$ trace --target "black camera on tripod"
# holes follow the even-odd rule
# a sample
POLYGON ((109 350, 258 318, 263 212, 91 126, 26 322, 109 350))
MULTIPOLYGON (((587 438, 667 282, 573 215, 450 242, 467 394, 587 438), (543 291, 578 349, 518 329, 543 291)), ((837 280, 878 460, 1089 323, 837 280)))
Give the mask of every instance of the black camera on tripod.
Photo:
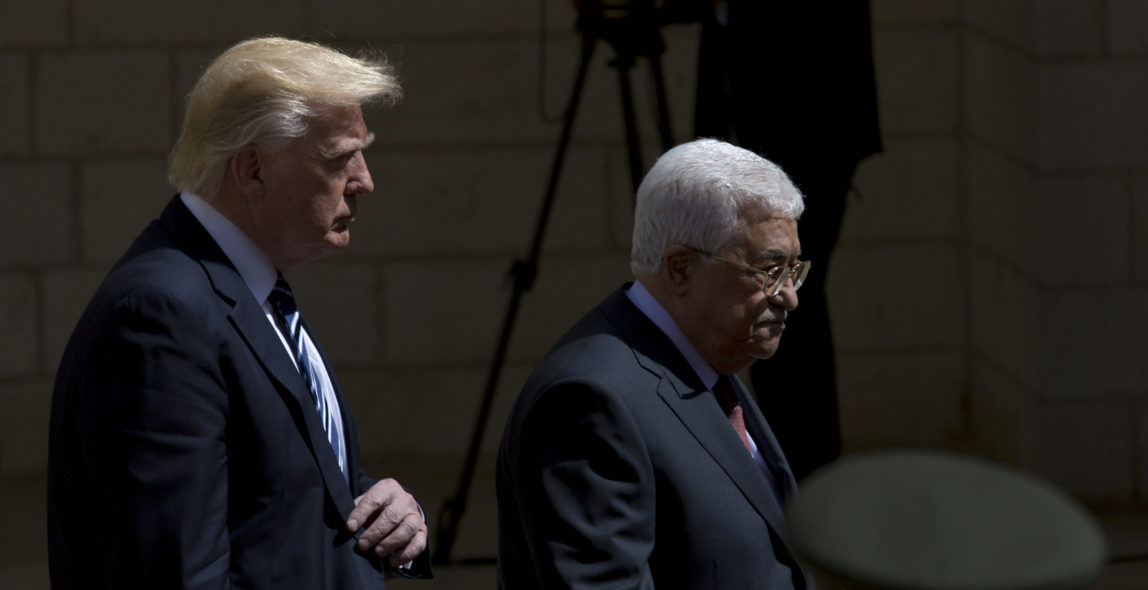
POLYGON ((584 34, 609 42, 618 53, 621 60, 626 55, 639 55, 643 56, 660 55, 664 50, 664 44, 659 33, 661 22, 661 12, 655 0, 572 0, 578 11, 578 27, 584 34))

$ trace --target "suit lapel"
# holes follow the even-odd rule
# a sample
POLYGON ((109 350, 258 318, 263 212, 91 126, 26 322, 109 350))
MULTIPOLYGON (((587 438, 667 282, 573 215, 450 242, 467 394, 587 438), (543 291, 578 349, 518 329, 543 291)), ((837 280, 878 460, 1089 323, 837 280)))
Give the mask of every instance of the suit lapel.
POLYGON ((320 472, 329 495, 344 516, 350 513, 354 503, 313 403, 311 395, 274 329, 267 320, 262 308, 252 295, 244 280, 212 238, 177 196, 162 213, 161 222, 184 241, 192 255, 200 261, 219 297, 232 308, 228 318, 269 376, 303 435, 320 472))
POLYGON ((353 507, 351 493, 339 467, 337 459, 323 428, 319 414, 315 411, 312 396, 300 374, 290 359, 278 335, 267 320, 262 307, 256 304, 248 291, 248 297, 233 308, 230 318, 233 324, 252 350, 276 385, 296 422, 300 426, 312 455, 316 461, 328 492, 345 517, 353 507))
POLYGON ((614 300, 613 312, 607 312, 642 343, 633 348, 637 360, 644 368, 661 377, 657 393, 694 437, 720 467, 767 524, 776 538, 775 549, 778 559, 793 569, 795 586, 800 590, 810 587, 812 577, 793 553, 788 536, 783 503, 796 492, 796 484, 782 452, 771 430, 740 380, 733 375, 732 381, 742 404, 747 426, 777 486, 772 486, 735 433, 712 392, 704 388, 696 374, 669 339, 655 325, 630 303, 623 294, 624 301, 614 300))
POLYGON ((670 376, 668 367, 657 392, 697 441, 722 469, 760 515, 780 537, 785 538, 785 524, 781 504, 757 465, 733 430, 712 393, 706 389, 684 390, 679 387, 682 381, 670 376))
POLYGON ((721 468, 759 514, 780 537, 785 538, 785 525, 781 505, 758 467, 735 434, 712 393, 703 387, 696 374, 670 340, 659 328, 629 301, 623 290, 618 290, 606 305, 605 312, 620 329, 632 339, 632 346, 638 362, 645 368, 661 378, 657 393, 698 442, 721 468))

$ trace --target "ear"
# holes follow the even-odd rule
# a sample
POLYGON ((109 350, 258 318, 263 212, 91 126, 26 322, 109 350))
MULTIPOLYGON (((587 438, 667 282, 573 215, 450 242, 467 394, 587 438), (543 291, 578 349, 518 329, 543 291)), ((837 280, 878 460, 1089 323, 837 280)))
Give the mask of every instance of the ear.
POLYGON ((681 295, 687 292, 691 275, 693 262, 696 256, 694 252, 684 246, 672 245, 665 250, 662 261, 662 274, 666 282, 676 294, 681 295))
POLYGON ((227 174, 240 193, 247 197, 257 197, 262 195, 265 189, 263 181, 262 153, 256 145, 248 144, 242 148, 228 160, 227 174))

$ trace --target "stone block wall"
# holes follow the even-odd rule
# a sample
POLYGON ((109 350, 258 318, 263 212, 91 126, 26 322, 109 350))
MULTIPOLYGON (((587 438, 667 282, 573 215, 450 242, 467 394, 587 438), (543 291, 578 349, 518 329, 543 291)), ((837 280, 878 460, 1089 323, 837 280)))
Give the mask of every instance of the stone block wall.
MULTIPOLYGON (((0 475, 40 474, 45 469, 48 402, 55 370, 74 323, 107 269, 175 191, 167 184, 165 157, 179 130, 185 96, 209 60, 235 42, 254 35, 279 34, 387 54, 399 72, 406 97, 397 107, 367 113, 368 124, 379 138, 366 155, 378 190, 362 202, 350 249, 292 273, 300 302, 334 362, 360 423, 368 463, 417 455, 453 469, 464 454, 509 296, 508 269, 529 249, 580 50, 569 2, 514 0, 499 7, 451 0, 400 2, 265 0, 244 3, 122 0, 50 1, 0 4, 0 270, 0 328, 6 336, 0 356, 0 401, 14 411, 0 413, 0 475), (430 437, 419 418, 434 415, 439 433, 430 437), (546 19, 545 59, 540 56, 540 24, 546 19)), ((491 453, 510 403, 532 364, 579 315, 627 278, 631 194, 616 74, 607 64, 614 50, 599 41, 590 68, 573 140, 546 233, 537 283, 522 304, 484 450, 491 453)), ((678 138, 685 139, 690 128, 697 30, 690 26, 667 27, 666 75, 678 138)), ((649 68, 640 63, 632 75, 647 166, 657 154, 649 68)))
MULTIPOLYGON (((529 248, 559 129, 551 119, 561 114, 579 57, 573 10, 566 0, 506 0, 497 6, 456 0, 389 2, 289 0, 222 1, 44 0, 0 3, 0 329, 7 335, 0 347, 0 440, 0 475, 37 474, 45 468, 48 401, 55 369, 72 325, 106 269, 169 197, 164 160, 182 119, 183 99, 206 63, 223 48, 252 35, 275 33, 385 52, 398 68, 406 97, 397 107, 367 114, 378 139, 367 154, 377 191, 363 200, 350 249, 292 273, 302 307, 332 357, 355 412, 369 464, 415 456, 453 468, 463 456, 509 294, 506 272, 529 248), (540 22, 547 29, 544 59, 539 44, 540 22), (434 415, 434 436, 418 418, 434 415)), ((1148 211, 1148 10, 1142 2, 1110 0, 873 0, 874 45, 885 152, 862 163, 830 276, 830 300, 837 341, 842 419, 847 451, 890 446, 929 446, 979 452, 1047 475, 1092 503, 1136 506, 1148 498, 1148 378, 1140 358, 1147 351, 1148 211)), ((532 365, 572 321, 626 278, 632 197, 611 48, 598 44, 543 249, 538 281, 521 308, 482 455, 489 458, 509 404, 532 365)), ((665 29, 665 70, 676 140, 690 138, 698 28, 679 24, 665 29)), ((657 154, 648 68, 642 64, 632 73, 646 166, 657 154)))
POLYGON ((830 266, 828 294, 838 360, 839 404, 846 452, 893 446, 952 447, 968 438, 967 329, 970 311, 963 288, 965 187, 961 166, 964 141, 959 129, 964 103, 959 3, 953 2, 872 2, 871 11, 879 109, 884 151, 862 162, 853 181, 857 190, 848 203, 840 242, 830 266))
POLYGON ((841 404, 847 446, 853 450, 892 445, 924 445, 976 452, 1044 475, 1095 506, 1141 506, 1146 498, 1145 413, 1148 379, 1140 360, 1148 349, 1142 306, 1146 295, 1143 268, 1145 210, 1141 196, 1148 121, 1143 109, 1148 69, 1143 41, 1148 13, 1141 2, 940 0, 933 2, 874 2, 875 43, 886 152, 862 165, 856 181, 866 199, 850 203, 842 244, 834 263, 831 295, 841 363, 841 404), (880 263, 887 269, 877 289, 861 290, 875 278, 864 270, 880 263), (912 266, 892 252, 903 248, 924 259, 912 266), (884 376, 874 367, 904 365, 884 376), (906 294, 917 303, 888 303, 906 294), (913 285, 932 280, 928 292, 913 285), (921 356, 933 348, 932 366, 921 356))

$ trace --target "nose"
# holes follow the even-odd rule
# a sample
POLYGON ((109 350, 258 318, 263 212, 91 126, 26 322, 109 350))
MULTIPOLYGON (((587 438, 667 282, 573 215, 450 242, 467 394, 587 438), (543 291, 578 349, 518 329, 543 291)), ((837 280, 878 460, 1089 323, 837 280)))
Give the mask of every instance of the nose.
POLYGON ((361 151, 354 155, 354 161, 351 165, 352 173, 346 188, 348 194, 358 195, 367 194, 373 192, 374 188, 373 181, 363 154, 361 151))
POLYGON ((793 285, 792 277, 787 277, 785 283, 780 291, 774 296, 770 298, 772 303, 785 309, 790 312, 798 307, 798 299, 797 292, 793 285))

